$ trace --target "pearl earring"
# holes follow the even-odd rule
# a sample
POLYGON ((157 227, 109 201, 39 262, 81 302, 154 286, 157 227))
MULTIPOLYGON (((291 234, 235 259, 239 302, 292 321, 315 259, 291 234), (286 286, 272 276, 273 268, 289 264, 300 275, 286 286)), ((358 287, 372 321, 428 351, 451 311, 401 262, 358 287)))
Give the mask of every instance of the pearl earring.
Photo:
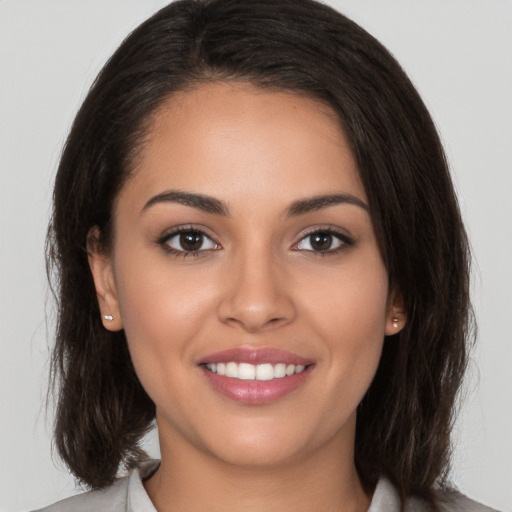
POLYGON ((111 315, 104 315, 104 317, 103 318, 108 321, 113 321, 114 317, 111 315))
POLYGON ((394 328, 398 328, 399 324, 398 325, 399 319, 397 317, 393 317, 392 320, 392 324, 394 328))

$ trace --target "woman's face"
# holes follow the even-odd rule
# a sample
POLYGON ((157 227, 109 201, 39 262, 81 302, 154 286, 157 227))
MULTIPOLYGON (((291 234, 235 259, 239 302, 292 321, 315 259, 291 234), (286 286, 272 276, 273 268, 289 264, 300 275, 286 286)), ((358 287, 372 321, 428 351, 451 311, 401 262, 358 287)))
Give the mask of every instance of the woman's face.
POLYGON ((277 464, 333 449, 353 452, 356 410, 376 371, 385 335, 398 331, 391 318, 399 314, 397 300, 389 290, 387 273, 379 251, 368 210, 368 202, 349 145, 332 111, 314 100, 282 92, 267 92, 246 84, 212 83, 174 96, 155 114, 149 136, 141 151, 134 173, 120 192, 114 211, 114 244, 108 257, 94 251, 90 259, 103 314, 115 316, 105 327, 114 330, 124 328, 136 372, 156 407, 162 449, 169 445, 200 452, 231 463, 247 465, 277 464))

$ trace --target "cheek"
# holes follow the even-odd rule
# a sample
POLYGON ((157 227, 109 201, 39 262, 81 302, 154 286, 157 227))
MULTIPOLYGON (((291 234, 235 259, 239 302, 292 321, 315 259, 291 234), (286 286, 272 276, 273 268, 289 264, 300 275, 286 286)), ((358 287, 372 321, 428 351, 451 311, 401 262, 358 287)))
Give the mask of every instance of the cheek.
POLYGON ((173 270, 164 257, 152 262, 140 258, 138 263, 132 251, 132 257, 124 261, 121 257, 116 261, 117 287, 120 312, 129 348, 136 371, 147 392, 152 396, 152 389, 159 389, 166 381, 169 386, 169 374, 172 366, 172 373, 177 376, 188 368, 182 362, 192 364, 191 343, 207 320, 213 307, 212 287, 204 286, 204 281, 198 273, 194 274, 173 270))
MULTIPOLYGON (((127 257, 119 256, 115 259, 116 286, 123 324, 127 334, 136 339, 148 338, 156 342, 164 336, 176 338, 180 329, 184 328, 188 330, 196 325, 197 318, 202 312, 202 306, 209 303, 211 287, 205 286, 204 274, 201 270, 187 271, 187 267, 182 268, 169 258, 173 257, 160 252, 133 244, 127 257)), ((123 254, 121 246, 118 253, 123 254)))
POLYGON ((308 297, 306 310, 309 310, 311 317, 318 320, 317 327, 328 339, 348 343, 353 339, 359 344, 365 340, 371 341, 376 336, 380 339, 384 336, 388 296, 388 281, 387 272, 381 260, 371 253, 369 256, 358 258, 357 264, 348 264, 331 271, 316 275, 315 278, 302 282, 303 291, 301 296, 308 297))
POLYGON ((388 295, 388 279, 386 269, 381 261, 376 259, 366 262, 362 259, 358 265, 347 266, 347 273, 341 269, 338 273, 332 272, 327 276, 317 276, 314 288, 304 283, 310 290, 307 294, 310 298, 304 308, 309 318, 309 323, 325 348, 326 368, 330 379, 334 386, 338 387, 343 395, 353 392, 355 401, 364 395, 372 380, 380 359, 385 332, 388 295))

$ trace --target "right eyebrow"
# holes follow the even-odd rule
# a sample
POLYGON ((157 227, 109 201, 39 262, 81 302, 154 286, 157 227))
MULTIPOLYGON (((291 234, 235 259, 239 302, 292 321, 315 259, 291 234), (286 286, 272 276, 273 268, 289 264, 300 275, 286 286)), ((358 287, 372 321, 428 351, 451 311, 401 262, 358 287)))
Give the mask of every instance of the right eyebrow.
POLYGON ((320 195, 298 200, 292 203, 286 210, 285 215, 288 217, 296 216, 311 212, 320 210, 339 204, 349 204, 357 206, 369 213, 369 208, 366 203, 354 195, 343 193, 336 193, 338 194, 320 195))
POLYGON ((171 202, 180 204, 198 209, 210 214, 225 216, 229 216, 229 209, 225 203, 215 198, 206 195, 176 190, 169 190, 151 197, 143 207, 141 212, 146 210, 152 206, 158 204, 171 202))

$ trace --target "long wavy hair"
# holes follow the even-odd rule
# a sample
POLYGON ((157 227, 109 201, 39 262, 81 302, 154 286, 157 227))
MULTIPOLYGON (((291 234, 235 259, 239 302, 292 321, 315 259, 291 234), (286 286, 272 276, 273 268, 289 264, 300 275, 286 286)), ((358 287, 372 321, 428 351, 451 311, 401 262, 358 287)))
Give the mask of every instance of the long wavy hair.
POLYGON ((468 243, 440 139, 427 109, 399 64, 381 44, 358 25, 327 6, 312 0, 179 0, 162 9, 131 33, 99 73, 76 117, 64 148, 55 183, 53 213, 47 237, 47 261, 58 304, 58 323, 52 359, 52 379, 56 396, 55 444, 60 455, 75 476, 93 489, 111 485, 120 469, 137 467, 146 456, 139 444, 142 437, 153 424, 156 409, 135 374, 123 332, 109 332, 103 328, 86 250, 87 232, 97 225, 104 250, 110 250, 113 202, 130 173, 145 136, 151 116, 171 94, 211 81, 245 81, 267 90, 288 91, 325 101, 336 113, 349 140, 368 197, 372 221, 392 285, 402 291, 408 322, 399 334, 385 340, 379 369, 358 410, 355 449, 355 464, 364 483, 373 484, 384 474, 397 486, 404 499, 416 493, 435 505, 435 487, 445 482, 450 462, 450 437, 458 391, 466 365, 473 324, 469 296, 469 256, 468 243))

